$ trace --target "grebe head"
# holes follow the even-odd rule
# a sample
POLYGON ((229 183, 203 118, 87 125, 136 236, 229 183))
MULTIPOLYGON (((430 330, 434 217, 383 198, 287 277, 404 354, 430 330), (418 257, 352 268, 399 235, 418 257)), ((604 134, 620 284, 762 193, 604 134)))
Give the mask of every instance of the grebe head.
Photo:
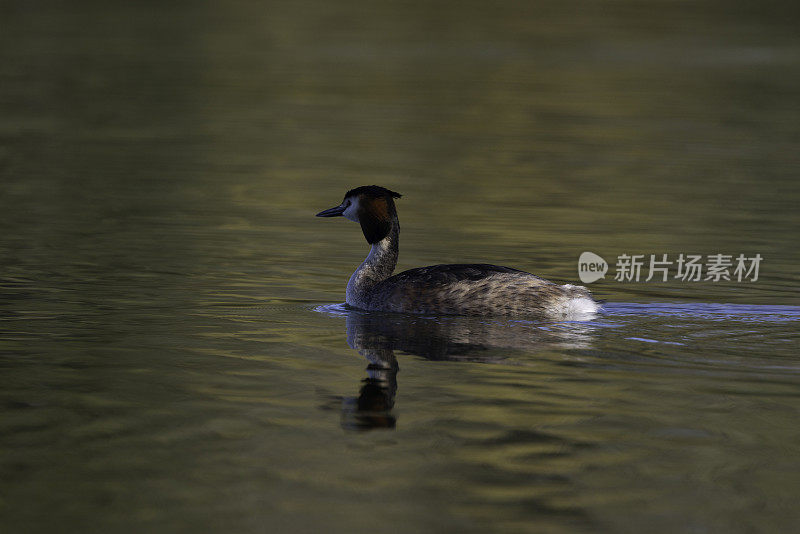
POLYGON ((379 186, 372 185, 358 187, 347 192, 342 203, 338 206, 322 211, 315 216, 320 217, 328 217, 343 216, 352 221, 359 222, 365 237, 369 244, 373 244, 383 239, 389 234, 393 222, 397 222, 397 214, 393 198, 401 198, 400 194, 379 186))

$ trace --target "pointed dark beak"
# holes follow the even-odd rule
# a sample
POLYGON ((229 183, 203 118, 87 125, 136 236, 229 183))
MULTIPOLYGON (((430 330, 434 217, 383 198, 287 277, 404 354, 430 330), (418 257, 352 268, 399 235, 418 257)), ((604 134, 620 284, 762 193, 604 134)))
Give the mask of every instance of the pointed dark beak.
POLYGON ((316 214, 317 217, 329 217, 342 216, 346 208, 342 205, 341 205, 325 210, 316 214))

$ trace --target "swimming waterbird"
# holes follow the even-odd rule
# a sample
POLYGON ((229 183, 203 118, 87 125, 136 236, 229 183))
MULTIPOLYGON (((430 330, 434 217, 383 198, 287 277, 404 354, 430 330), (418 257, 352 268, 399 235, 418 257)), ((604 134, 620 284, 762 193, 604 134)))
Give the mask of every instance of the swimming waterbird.
POLYGON ((585 287, 566 284, 560 285, 517 269, 487 264, 449 264, 415 268, 392 275, 398 259, 400 226, 394 199, 401 198, 400 194, 380 186, 372 185, 358 187, 347 192, 341 204, 318 213, 318 217, 342 216, 359 224, 371 248, 367 257, 350 277, 346 290, 346 302, 349 306, 363 310, 397 312, 417 314, 492 315, 510 315, 530 317, 545 320, 586 320, 593 317, 599 306, 585 287))

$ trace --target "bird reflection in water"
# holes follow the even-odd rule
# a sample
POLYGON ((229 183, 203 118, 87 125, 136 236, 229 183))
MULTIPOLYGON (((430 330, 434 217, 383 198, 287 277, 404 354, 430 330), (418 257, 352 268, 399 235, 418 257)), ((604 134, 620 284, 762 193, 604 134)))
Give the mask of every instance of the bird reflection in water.
MULTIPOLYGON (((597 325, 590 323, 570 323, 542 324, 529 321, 498 318, 451 316, 423 316, 361 311, 342 305, 320 306, 317 311, 346 318, 347 344, 367 360, 367 376, 363 379, 358 397, 344 399, 342 406, 342 426, 347 429, 360 430, 395 427, 397 419, 393 412, 397 387, 398 363, 394 351, 415 355, 434 361, 467 361, 479 363, 503 363, 509 360, 509 352, 526 353, 546 349, 586 349, 590 347, 592 333, 597 325)), ((524 360, 514 359, 514 365, 525 365, 524 360)))

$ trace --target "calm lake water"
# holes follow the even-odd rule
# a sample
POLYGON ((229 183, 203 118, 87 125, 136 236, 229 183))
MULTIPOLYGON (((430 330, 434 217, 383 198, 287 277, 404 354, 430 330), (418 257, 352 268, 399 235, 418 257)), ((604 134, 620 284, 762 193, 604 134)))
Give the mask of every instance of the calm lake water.
POLYGON ((800 13, 796 2, 566 2, 221 3, 5 2, 0 7, 0 479, 0 529, 4 532, 792 532, 800 525, 800 283, 797 238, 800 231, 800 13), (401 269, 437 263, 486 262, 516 267, 559 281, 577 283, 577 256, 588 250, 608 259, 612 271, 590 287, 607 304, 595 321, 544 325, 516 318, 411 317, 350 311, 342 305, 347 278, 368 250, 356 224, 312 216, 339 202, 347 188, 376 183, 400 191, 401 269), (612 275, 619 254, 762 255, 758 281, 619 282, 612 275))

